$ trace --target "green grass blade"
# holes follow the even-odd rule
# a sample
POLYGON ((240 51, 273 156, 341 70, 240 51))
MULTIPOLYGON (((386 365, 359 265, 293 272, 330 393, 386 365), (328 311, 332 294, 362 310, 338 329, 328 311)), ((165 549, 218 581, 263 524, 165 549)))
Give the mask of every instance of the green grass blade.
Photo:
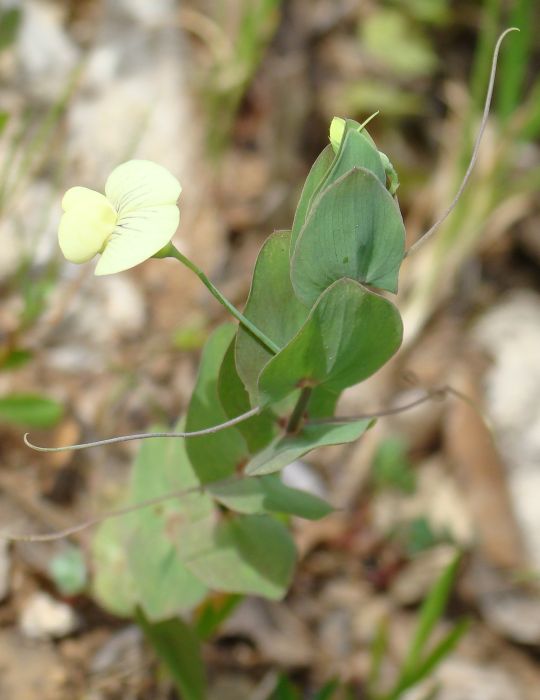
POLYGON ((378 625, 377 630, 370 649, 370 666, 367 684, 370 696, 375 696, 379 682, 381 669, 384 656, 388 647, 388 619, 382 619, 378 625))
POLYGON ((334 697, 337 690, 339 690, 339 682, 335 679, 325 684, 323 688, 313 696, 313 700, 332 700, 334 697))
POLYGON ((509 18, 508 26, 517 27, 521 31, 513 37, 512 45, 502 51, 499 70, 499 79, 497 105, 497 112, 502 121, 507 121, 521 102, 524 82, 532 53, 536 11, 535 7, 537 0, 516 0, 509 18))
POLYGON ((157 623, 151 623, 143 614, 139 608, 136 614, 136 620, 141 627, 147 639, 169 672, 183 700, 206 700, 206 683, 204 667, 200 646, 200 640, 196 633, 189 625, 179 618, 157 623))
POLYGON ((480 18, 480 28, 477 47, 475 51, 474 62, 471 83, 471 108, 474 113, 481 110, 490 73, 493 50, 499 31, 501 16, 502 4, 501 0, 486 0, 480 18))
POLYGON ((287 677, 286 675, 282 674, 279 679, 277 684, 273 692, 268 698, 268 700, 301 700, 298 692, 292 683, 287 677))
POLYGON ((407 687, 417 683, 428 677, 438 664, 446 658, 454 649, 469 628, 469 620, 464 619, 458 622, 450 631, 434 648, 420 664, 410 678, 407 687))
POLYGON ((437 623, 443 615, 458 569, 461 557, 458 554, 442 573, 427 597, 421 609, 418 624, 402 670, 402 676, 409 677, 417 668, 423 655, 424 649, 437 623))
POLYGON ((202 607, 196 623, 196 630, 200 638, 203 640, 210 638, 217 629, 227 618, 232 613, 239 603, 243 600, 243 596, 235 594, 222 594, 215 598, 209 598, 202 607))

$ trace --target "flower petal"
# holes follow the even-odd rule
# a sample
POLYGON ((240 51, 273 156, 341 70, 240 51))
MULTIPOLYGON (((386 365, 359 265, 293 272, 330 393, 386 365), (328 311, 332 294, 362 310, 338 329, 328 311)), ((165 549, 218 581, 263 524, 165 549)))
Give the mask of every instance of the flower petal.
POLYGON ((94 214, 96 211, 111 212, 115 211, 112 206, 104 195, 91 189, 84 187, 77 186, 69 189, 65 194, 62 200, 62 207, 64 211, 75 209, 84 210, 94 214))
POLYGON ((107 239, 113 232, 116 218, 116 214, 111 222, 104 219, 83 209, 76 208, 67 210, 61 218, 58 233, 59 244, 65 258, 71 262, 79 264, 88 261, 101 251, 107 239))
POLYGON ((95 274, 100 275, 116 273, 133 267, 151 257, 170 242, 178 226, 179 218, 179 210, 177 205, 167 205, 150 207, 127 212, 123 212, 113 233, 108 242, 96 267, 95 274))
POLYGON ((337 153, 339 149, 343 136, 345 129, 346 121, 342 118, 338 117, 334 117, 331 123, 330 127, 329 136, 332 147, 335 153, 337 153))
POLYGON ((180 183, 167 169, 151 161, 143 160, 131 160, 115 168, 107 180, 105 188, 106 196, 118 212, 122 214, 136 209, 176 203, 181 191, 180 183))

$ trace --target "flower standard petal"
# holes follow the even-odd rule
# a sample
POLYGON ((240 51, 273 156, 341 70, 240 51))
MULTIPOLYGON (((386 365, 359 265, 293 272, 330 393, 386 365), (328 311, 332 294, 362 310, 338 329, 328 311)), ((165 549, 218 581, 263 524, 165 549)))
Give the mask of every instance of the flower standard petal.
POLYGON ((107 180, 105 187, 106 197, 121 215, 132 210, 160 205, 175 204, 181 192, 181 186, 177 179, 165 168, 153 162, 145 160, 131 160, 115 168, 107 180))
POLYGON ((179 220, 179 208, 175 205, 170 204, 159 206, 149 207, 125 212, 120 216, 117 224, 103 251, 95 271, 96 276, 115 273, 134 267, 155 254, 170 242, 178 226, 179 220))

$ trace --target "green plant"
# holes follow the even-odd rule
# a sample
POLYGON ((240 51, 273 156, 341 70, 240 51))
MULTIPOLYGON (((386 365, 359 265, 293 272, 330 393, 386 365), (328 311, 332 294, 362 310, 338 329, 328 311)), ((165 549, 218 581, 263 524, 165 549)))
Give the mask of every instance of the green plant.
POLYGON ((432 639, 437 626, 443 616, 458 570, 460 560, 457 556, 441 574, 423 603, 418 616, 418 621, 405 658, 400 666, 397 677, 390 690, 381 690, 380 685, 380 669, 382 659, 387 649, 388 635, 385 621, 382 624, 372 646, 372 667, 370 677, 370 700, 399 700, 404 692, 428 678, 435 667, 449 655, 467 630, 468 620, 462 620, 453 625, 443 637, 434 643, 432 639))
MULTIPOLYGON (((132 161, 116 168, 106 186, 108 205, 106 220, 86 216, 90 198, 102 204, 106 197, 90 191, 76 193, 85 206, 72 212, 74 217, 85 215, 85 254, 76 249, 76 262, 100 253, 110 272, 129 268, 151 256, 174 258, 193 271, 240 324, 224 323, 206 340, 195 387, 185 416, 180 419, 176 430, 121 437, 64 448, 34 448, 43 451, 83 448, 127 440, 148 438, 135 461, 127 502, 101 525, 93 541, 94 594, 105 607, 118 615, 135 616, 186 700, 202 700, 206 694, 199 646, 234 606, 239 595, 255 594, 278 600, 285 595, 294 571, 296 552, 285 521, 288 514, 316 520, 333 510, 329 504, 311 494, 285 486, 278 474, 284 467, 317 447, 352 442, 362 436, 373 423, 372 416, 344 418, 334 415, 341 391, 372 376, 396 353, 402 341, 402 320, 388 294, 397 292, 400 267, 406 255, 404 227, 396 197, 397 177, 387 157, 379 151, 362 123, 335 118, 330 129, 330 142, 319 156, 307 178, 290 231, 271 234, 259 254, 245 311, 238 311, 191 261, 170 244, 178 183, 152 162, 132 161), (226 597, 214 607, 216 592, 226 597)), ((425 646, 443 609, 457 566, 457 560, 445 573, 424 605, 416 634, 396 684, 390 692, 377 696, 377 674, 373 672, 374 697, 393 700, 426 675, 455 643, 463 630, 457 627, 429 653, 425 646)), ((78 229, 74 220, 60 230, 63 249, 71 252, 78 229)), ((42 541, 59 535, 30 537, 42 541)))
MULTIPOLYGON (((2 290, 19 297, 22 302, 15 327, 0 337, 0 372, 16 370, 32 359, 34 353, 26 347, 25 334, 42 314, 46 307, 49 294, 56 286, 58 267, 54 260, 46 265, 36 266, 33 259, 33 252, 38 242, 43 222, 33 231, 26 228, 26 212, 18 212, 19 196, 29 185, 34 175, 49 159, 53 150, 53 137, 76 86, 80 70, 76 70, 60 95, 38 120, 29 109, 16 121, 8 111, 0 110, 0 137, 6 144, 0 164, 0 218, 5 221, 11 219, 19 237, 27 239, 27 246, 22 247, 14 272, 2 281, 2 290)), ((50 428, 61 419, 63 407, 54 399, 32 393, 11 392, 0 397, 0 422, 30 428, 50 428)), ((20 24, 22 11, 17 8, 0 9, 0 51, 7 49, 15 41, 20 24)))
MULTIPOLYGON (((441 574, 426 597, 418 613, 418 620, 405 657, 400 664, 394 681, 389 689, 382 689, 381 674, 382 665, 389 650, 389 623, 387 619, 382 620, 377 629, 372 642, 370 668, 366 686, 362 695, 367 700, 399 700, 405 692, 427 680, 435 669, 454 649, 467 630, 469 621, 463 619, 452 625, 448 631, 441 636, 437 634, 437 628, 441 622, 458 572, 460 557, 455 557, 441 574)), ((344 700, 355 697, 352 687, 331 681, 314 696, 314 700, 344 700)), ((279 680, 268 700, 298 700, 301 696, 289 679, 283 675, 279 680)), ((426 699, 435 697, 436 685, 427 691, 426 699)))
MULTIPOLYGON (((441 573, 423 602, 418 613, 418 620, 405 657, 398 666, 396 677, 390 688, 386 690, 382 688, 381 673, 383 663, 389 654, 390 623, 387 619, 382 619, 372 640, 370 668, 366 684, 362 689, 362 696, 369 700, 399 700, 405 692, 426 681, 441 662, 445 660, 457 645, 467 630, 469 621, 463 619, 451 625, 449 630, 441 636, 437 634, 437 629, 440 625, 458 572, 460 557, 456 556, 441 573)), ((356 696, 352 687, 334 680, 328 682, 320 691, 313 696, 313 700, 347 700, 356 696)), ((291 681, 285 676, 281 676, 268 700, 298 700, 302 697, 291 681)), ((427 691, 425 698, 435 698, 436 685, 427 691)))
POLYGON ((191 10, 182 10, 180 17, 184 28, 201 38, 208 50, 210 65, 200 77, 196 84, 202 96, 208 121, 208 149, 211 155, 219 155, 228 142, 235 117, 243 97, 277 28, 282 0, 238 0, 233 3, 220 1, 214 4, 211 16, 201 15, 191 10))
POLYGON ((469 93, 470 97, 465 109, 450 112, 440 131, 444 148, 437 168, 445 177, 438 179, 436 193, 431 182, 418 200, 430 200, 443 207, 456 183, 460 181, 467 170, 471 140, 482 113, 482 93, 490 72, 491 49, 504 13, 510 25, 521 30, 513 36, 512 50, 502 51, 497 96, 488 128, 490 137, 474 180, 474 186, 464 192, 451 217, 445 221, 432 245, 425 247, 413 261, 403 292, 402 312, 407 331, 407 340, 412 340, 422 329, 440 303, 448 296, 465 261, 491 243, 527 214, 540 180, 540 167, 536 166, 524 173, 520 160, 528 147, 540 134, 540 83, 535 75, 528 75, 535 49, 533 28, 538 24, 538 4, 533 0, 515 0, 507 14, 502 0, 486 0, 483 5, 479 26, 479 35, 469 93))

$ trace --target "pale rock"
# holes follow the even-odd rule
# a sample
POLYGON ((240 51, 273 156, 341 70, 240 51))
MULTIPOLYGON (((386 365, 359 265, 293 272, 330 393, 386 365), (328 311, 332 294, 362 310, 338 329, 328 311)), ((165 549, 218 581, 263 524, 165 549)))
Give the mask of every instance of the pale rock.
POLYGON ((42 0, 25 0, 23 7, 23 18, 17 42, 18 58, 23 72, 28 78, 28 88, 39 98, 49 100, 58 99, 66 87, 79 56, 78 50, 63 28, 65 8, 58 4, 42 0))
POLYGON ((314 654, 313 641, 309 632, 303 621, 284 606, 260 599, 245 598, 224 623, 220 629, 220 634, 247 637, 256 645, 262 655, 268 662, 289 667, 307 666, 311 663, 314 654))
POLYGON ((486 412, 491 424, 496 442, 507 468, 509 487, 513 502, 515 514, 522 531, 531 565, 540 568, 540 478, 538 467, 540 460, 540 363, 540 296, 528 290, 512 292, 497 306, 486 313, 477 324, 473 334, 475 340, 491 359, 492 363, 485 376, 485 394, 486 412))
POLYGON ((140 628, 134 625, 129 625, 112 634, 103 645, 96 652, 91 661, 90 668, 92 672, 96 674, 105 674, 110 673, 116 669, 128 666, 138 666, 142 661, 143 636, 140 628))
POLYGON ((512 677, 497 666, 484 663, 480 664, 455 656, 443 662, 431 676, 429 681, 404 694, 402 700, 422 700, 426 697, 429 690, 436 684, 441 687, 437 695, 437 700, 523 700, 520 690, 512 677))
POLYGON ((29 638, 39 640, 62 638, 74 632, 78 626, 78 620, 76 614, 70 606, 55 599, 43 592, 37 592, 30 597, 22 612, 19 623, 22 634, 29 638))
POLYGON ((152 3, 147 0, 109 0, 109 4, 119 11, 123 11, 126 15, 146 26, 150 27, 159 25, 165 22, 171 22, 176 8, 176 4, 174 0, 152 0, 152 3))
POLYGON ((66 343, 54 348, 49 348, 47 352, 46 362, 49 367, 67 374, 80 375, 84 368, 91 367, 93 372, 102 372, 106 370, 108 363, 108 359, 105 354, 99 354, 93 349, 83 342, 77 343, 66 343))
POLYGON ((17 213, 19 220, 19 229, 27 251, 31 252, 33 264, 37 266, 46 264, 52 259, 59 256, 57 237, 58 226, 62 212, 59 200, 58 193, 50 181, 40 178, 33 178, 31 183, 25 186, 17 203, 17 213))
POLYGON ((48 365, 66 372, 77 374, 87 365, 96 371, 102 371, 111 363, 110 349, 119 339, 135 337, 143 332, 147 318, 146 300, 136 280, 127 275, 116 275, 101 278, 97 280, 90 273, 79 291, 70 297, 68 305, 63 307, 65 295, 65 284, 58 285, 51 296, 50 315, 56 313, 55 309, 62 308, 62 326, 55 334, 56 346, 49 348, 46 358, 48 365))
MULTIPOLYGON (((57 237, 56 233, 61 209, 57 203, 57 197, 50 183, 42 179, 34 179, 30 184, 23 179, 14 191, 13 197, 8 197, 8 206, 9 214, 0 225, 0 239, 2 243, 2 255, 0 261, 0 281, 13 274, 17 269, 25 255, 31 256, 32 262, 36 267, 46 263, 58 254, 57 237)), ((15 182, 10 182, 13 187, 15 182)))
POLYGON ((500 632, 513 641, 526 645, 540 647, 540 600, 537 595, 517 590, 512 591, 508 590, 498 594, 481 596, 481 607, 483 615, 489 623, 490 627, 500 632))
POLYGON ((540 597, 533 587, 517 585, 515 581, 502 571, 489 565, 480 558, 475 558, 471 562, 467 572, 465 583, 474 594, 482 614, 491 629, 495 630, 509 639, 520 644, 540 647, 540 597))
POLYGON ((290 487, 308 492, 321 498, 328 498, 327 490, 323 481, 314 469, 302 461, 295 461, 285 467, 282 471, 282 479, 285 484, 290 487))
POLYGON ((114 275, 104 278, 100 291, 103 296, 105 304, 103 309, 106 321, 120 337, 131 337, 143 331, 146 319, 146 313, 144 296, 134 280, 128 276, 114 275))

